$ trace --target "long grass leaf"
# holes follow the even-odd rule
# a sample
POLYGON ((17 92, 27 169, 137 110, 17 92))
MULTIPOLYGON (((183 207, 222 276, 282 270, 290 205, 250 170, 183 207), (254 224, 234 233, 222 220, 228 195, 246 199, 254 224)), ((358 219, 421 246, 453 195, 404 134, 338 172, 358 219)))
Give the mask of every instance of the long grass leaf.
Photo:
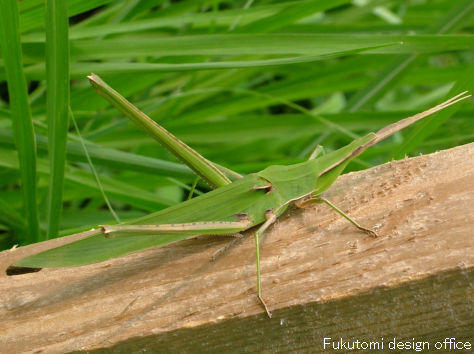
POLYGON ((34 242, 39 241, 41 237, 39 226, 39 221, 37 205, 36 174, 36 147, 26 84, 25 78, 22 67, 23 63, 20 43, 19 28, 18 1, 14 0, 2 0, 0 3, 0 39, 7 79, 11 113, 13 130, 15 138, 15 144, 18 151, 18 157, 21 169, 20 169, 24 209, 27 221, 27 228, 29 241, 34 242))
POLYGON ((318 1, 303 1, 291 3, 276 14, 248 24, 238 29, 236 32, 241 33, 258 33, 273 32, 297 21, 302 18, 307 17, 316 12, 324 11, 350 2, 350 0, 320 0, 318 1))
MULTIPOLYGON (((90 156, 94 163, 103 166, 139 172, 179 178, 192 179, 195 175, 187 166, 177 163, 135 154, 101 146, 85 141, 86 148, 90 156)), ((80 143, 72 141, 68 141, 66 151, 68 160, 76 162, 87 162, 87 158, 80 143)), ((0 144, 6 146, 13 146, 14 140, 9 130, 0 129, 0 144)), ((46 152, 48 147, 48 141, 46 136, 37 135, 37 150, 46 152)))
MULTIPOLYGON (((102 75, 109 74, 150 73, 159 72, 182 71, 210 70, 260 67, 273 66, 289 65, 301 63, 307 63, 350 55, 372 50, 378 48, 396 45, 399 43, 387 43, 380 45, 339 51, 317 55, 302 56, 273 59, 251 60, 229 61, 172 64, 168 63, 128 63, 118 62, 96 63, 72 63, 70 75, 76 77, 82 77, 93 70, 102 75)), ((30 78, 41 79, 43 76, 44 68, 41 64, 24 69, 26 74, 30 78)))
MULTIPOLYGON (((20 238, 25 231, 25 224, 24 219, 20 213, 16 210, 6 201, 0 198, 0 222, 16 232, 20 238)), ((32 240, 27 239, 23 240, 29 243, 32 240)))
MULTIPOLYGON (((28 9, 27 7, 21 14, 20 18, 21 28, 21 32, 24 33, 32 30, 33 29, 42 27, 48 24, 47 19, 45 23, 45 15, 47 11, 44 0, 35 4, 38 5, 28 9)), ((82 0, 71 0, 67 1, 64 1, 65 5, 68 5, 68 14, 71 16, 85 12, 114 1, 115 0, 90 0, 86 1, 82 0)))
MULTIPOLYGON (((117 179, 105 177, 102 176, 101 179, 105 192, 115 200, 146 210, 152 211, 173 205, 175 201, 168 198, 160 197, 156 193, 148 191, 117 179)), ((69 167, 64 179, 72 185, 78 187, 84 187, 88 190, 100 195, 97 191, 97 184, 94 178, 91 177, 89 172, 77 169, 78 168, 69 167)), ((0 153, 2 157, 0 161, 0 166, 11 169, 18 169, 19 166, 14 153, 0 148, 0 153)), ((45 176, 50 174, 48 163, 42 159, 37 160, 38 173, 45 176)))
POLYGON ((97 184, 97 186, 111 214, 117 223, 120 223, 120 219, 119 217, 113 208, 107 196, 99 177, 86 146, 81 134, 73 113, 69 108, 69 113, 80 142, 82 148, 87 161, 97 184))
MULTIPOLYGON (((207 27, 212 21, 217 25, 230 25, 240 18, 242 23, 247 23, 261 19, 279 12, 289 4, 272 4, 270 5, 257 6, 246 10, 234 9, 223 11, 219 11, 218 16, 210 12, 193 12, 174 14, 163 15, 151 18, 135 20, 119 24, 113 23, 106 23, 98 25, 83 26, 82 23, 71 28, 70 35, 70 39, 80 39, 124 33, 142 32, 164 27, 180 27, 186 25, 191 25, 194 27, 207 27), (243 14, 245 16, 242 20, 243 14)), ((27 41, 42 41, 45 36, 41 33, 29 33, 23 37, 27 41)), ((71 5, 70 12, 74 10, 71 5)), ((308 3, 307 0, 301 3, 308 3)), ((313 3, 313 0, 308 1, 313 3)), ((34 18, 29 15, 28 17, 34 18)))
MULTIPOLYGON (((340 34, 282 33, 280 34, 229 34, 178 36, 174 37, 138 36, 130 36, 99 41, 93 40, 81 40, 71 41, 71 60, 89 60, 131 58, 146 56, 155 57, 182 55, 188 56, 203 55, 293 55, 319 55, 350 50, 367 47, 382 46, 388 43, 401 43, 397 45, 375 48, 364 53, 369 54, 430 53, 446 51, 469 50, 474 49, 474 35, 420 35, 340 34)), ((42 43, 32 42, 24 42, 24 51, 32 58, 41 59, 43 48, 42 43)))
MULTIPOLYGON (((355 112, 365 105, 374 102, 384 94, 391 86, 395 81, 400 79, 406 71, 410 68, 412 63, 419 57, 419 53, 402 54, 393 59, 380 73, 377 77, 373 79, 370 83, 351 98, 347 105, 346 109, 350 112, 355 112)), ((454 5, 452 10, 427 30, 427 33, 440 34, 448 32, 454 28, 459 23, 470 17, 471 12, 474 8, 474 3, 470 0, 461 0, 454 5)))
MULTIPOLYGON (((402 158, 417 147, 435 131, 457 111, 463 106, 461 105, 456 105, 447 109, 437 113, 431 117, 430 116, 426 122, 420 122, 406 137, 400 147, 397 148, 392 154, 391 158, 402 158)), ((464 75, 462 75, 460 80, 457 82, 446 96, 449 97, 456 93, 465 91, 474 92, 474 83, 472 79, 474 76, 474 62, 466 71, 464 75)))
POLYGON ((247 54, 254 55, 266 54, 283 55, 288 54, 317 55, 382 45, 389 43, 403 43, 398 45, 384 47, 368 51, 367 53, 403 53, 422 52, 427 53, 457 50, 470 50, 474 48, 474 35, 413 35, 409 36, 397 35, 350 35, 284 34, 245 34, 181 36, 174 38, 150 38, 132 37, 120 39, 111 39, 98 42, 88 40, 71 42, 71 56, 76 60, 106 59, 117 58, 129 58, 131 53, 135 56, 156 56, 160 57, 165 53, 169 55, 240 55, 247 54))
POLYGON ((47 84, 47 105, 50 169, 51 169, 47 212, 48 231, 46 237, 47 239, 56 237, 59 231, 62 207, 63 182, 66 153, 66 144, 69 121, 68 117, 69 97, 69 52, 68 29, 67 0, 47 0, 46 5, 46 62, 47 84))

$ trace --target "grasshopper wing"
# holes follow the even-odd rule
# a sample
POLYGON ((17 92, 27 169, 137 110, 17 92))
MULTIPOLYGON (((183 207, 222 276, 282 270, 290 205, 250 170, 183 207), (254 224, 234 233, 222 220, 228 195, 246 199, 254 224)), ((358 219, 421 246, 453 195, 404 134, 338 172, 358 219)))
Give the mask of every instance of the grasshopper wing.
MULTIPOLYGON (((251 174, 228 185, 182 203, 135 220, 125 225, 145 225, 178 224, 208 222, 227 222, 236 221, 235 216, 248 208, 253 204, 259 201, 265 194, 265 190, 256 190, 255 187, 262 187, 266 184, 257 175, 251 174)), ((25 258, 14 264, 14 266, 36 268, 77 266, 90 264, 99 262, 149 248, 162 246, 188 238, 202 234, 201 232, 191 230, 177 234, 173 232, 156 235, 136 235, 130 234, 126 237, 105 238, 101 228, 97 228, 92 236, 84 239, 25 258)), ((212 234, 226 234, 224 230, 212 231, 212 234)), ((246 228, 253 226, 250 222, 246 228)))

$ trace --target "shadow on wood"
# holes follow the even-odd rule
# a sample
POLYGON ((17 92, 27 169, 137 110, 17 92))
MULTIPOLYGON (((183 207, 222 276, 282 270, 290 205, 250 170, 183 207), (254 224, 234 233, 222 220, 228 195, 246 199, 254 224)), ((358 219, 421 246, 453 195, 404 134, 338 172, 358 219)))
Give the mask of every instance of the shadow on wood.
POLYGON ((474 143, 430 155, 394 162, 363 171, 342 176, 325 195, 365 226, 374 226, 382 237, 374 240, 359 231, 325 205, 316 205, 304 210, 291 210, 267 233, 262 245, 263 294, 275 317, 268 320, 256 298, 253 239, 249 236, 211 262, 212 254, 230 242, 226 237, 200 237, 161 248, 147 250, 97 264, 74 268, 44 269, 36 273, 8 276, 4 272, 11 263, 24 256, 68 242, 68 238, 53 240, 0 253, 0 343, 6 352, 38 351, 61 352, 113 347, 118 352, 146 350, 197 351, 322 350, 323 338, 330 337, 334 340, 378 340, 383 336, 385 343, 392 339, 439 341, 447 337, 470 340, 472 303, 469 298, 473 272, 474 164, 474 143))

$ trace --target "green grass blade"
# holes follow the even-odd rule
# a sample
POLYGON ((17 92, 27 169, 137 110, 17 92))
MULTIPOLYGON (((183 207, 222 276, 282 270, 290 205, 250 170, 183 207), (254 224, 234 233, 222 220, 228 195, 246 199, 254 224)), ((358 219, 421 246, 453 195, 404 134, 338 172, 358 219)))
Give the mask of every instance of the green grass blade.
POLYGON ((13 129, 19 162, 21 169, 20 173, 22 186, 24 210, 26 215, 28 236, 30 242, 35 242, 41 240, 39 225, 37 202, 36 177, 36 148, 30 108, 25 78, 22 67, 23 63, 20 43, 19 28, 18 1, 14 0, 2 0, 0 4, 0 40, 7 80, 13 129))
MULTIPOLYGON (((351 98, 347 105, 346 109, 350 112, 355 112, 365 105, 375 102, 378 99, 391 88, 395 81, 400 79, 407 71, 418 57, 418 53, 412 54, 402 54, 393 59, 380 73, 377 77, 373 79, 370 83, 351 98)), ((469 18, 474 8, 474 3, 470 0, 462 0, 455 4, 450 12, 431 27, 427 32, 439 34, 448 32, 454 28, 460 23, 469 18)))
MULTIPOLYGON (((226 55, 320 55, 368 47, 382 46, 388 43, 401 43, 396 45, 377 48, 364 52, 364 54, 375 54, 432 53, 448 51, 470 50, 474 48, 474 35, 435 35, 431 34, 421 35, 367 34, 340 34, 282 33, 280 34, 234 34, 192 35, 169 37, 143 36, 129 36, 98 41, 94 40, 81 40, 71 41, 71 59, 76 61, 115 59, 137 57, 162 57, 165 53, 167 56, 226 55)), ((43 42, 24 42, 24 50, 29 57, 40 60, 43 53, 43 42)))
MULTIPOLYGON (((383 47, 366 52, 371 53, 390 54, 419 52, 428 53, 458 50, 469 50, 474 48, 474 35, 367 35, 363 34, 349 35, 330 34, 326 35, 316 34, 283 34, 227 34, 168 37, 152 37, 148 38, 130 36, 126 38, 104 40, 100 41, 84 40, 71 42, 71 57, 75 60, 91 60, 121 58, 129 58, 133 52, 133 56, 153 56, 160 57, 165 53, 169 55, 241 55, 245 54, 254 55, 270 54, 275 55, 295 54, 306 55, 319 55, 342 51, 381 45, 389 43, 404 43, 398 45, 383 47)), ((35 43, 32 54, 38 53, 39 45, 35 43)), ((28 50, 30 46, 26 43, 24 47, 28 50)))
POLYGON ((69 121, 68 117, 69 97, 69 52, 68 29, 67 0, 47 0, 46 5, 46 62, 47 84, 47 106, 50 168, 51 170, 47 211, 48 229, 46 237, 47 239, 56 237, 59 231, 62 207, 62 202, 64 171, 66 156, 66 144, 69 121))
POLYGON ((113 217, 117 223, 120 223, 120 219, 119 217, 113 208, 105 192, 102 184, 99 177, 94 165, 92 162, 91 158, 81 134, 73 113, 69 107, 69 113, 74 127, 79 139, 82 148, 88 164, 91 170, 95 180, 98 188, 106 204, 108 209, 113 217))
MULTIPOLYGON (((391 158, 402 158, 411 152, 416 148, 431 135, 458 110, 462 107, 462 104, 458 104, 441 111, 421 122, 405 137, 403 142, 392 154, 391 158)), ((446 97, 451 97, 460 92, 467 91, 470 93, 474 92, 474 83, 472 79, 474 76, 474 62, 466 71, 464 75, 462 75, 460 80, 455 84, 446 97)))
POLYGON ((350 2, 350 0, 322 0, 316 1, 310 0, 312 1, 302 1, 291 3, 276 14, 251 23, 238 29, 236 32, 241 33, 258 33, 273 32, 297 21, 302 18, 307 17, 315 13, 327 10, 350 2))
MULTIPOLYGON (((45 14, 47 10, 45 8, 45 2, 41 1, 36 3, 37 6, 22 11, 20 19, 22 33, 30 31, 30 30, 42 27, 45 25, 45 14)), ((106 4, 113 2, 115 0, 70 0, 63 2, 68 5, 68 12, 70 16, 82 13, 93 9, 106 4)))
MULTIPOLYGON (((105 192, 115 200, 137 207, 144 210, 152 211, 176 204, 176 201, 161 197, 155 193, 114 178, 102 177, 101 180, 105 192)), ((69 167, 65 177, 66 182, 70 183, 74 187, 78 187, 92 192, 100 196, 100 192, 97 194, 97 184, 95 179, 90 176, 90 172, 77 169, 78 168, 69 167)), ((0 166, 11 169, 19 169, 14 152, 0 149, 0 153, 2 157, 0 161, 0 166)), ((40 175, 48 176, 50 172, 47 161, 38 158, 37 169, 40 175)))
MULTIPOLYGON (((85 143, 87 150, 95 164, 121 169, 179 178, 183 178, 191 180, 196 175, 186 166, 181 164, 150 157, 139 155, 97 145, 86 141, 85 143)), ((79 143, 72 141, 68 141, 66 151, 68 160, 78 162, 87 162, 87 158, 82 147, 79 143)), ((13 146, 14 140, 10 131, 2 129, 0 129, 0 145, 13 146)), ((36 137, 38 151, 47 151, 48 145, 47 137, 38 135, 36 137)))
MULTIPOLYGON (((212 23, 221 26, 232 26, 236 20, 243 23, 255 22, 278 13, 289 6, 287 2, 280 4, 275 4, 259 6, 253 6, 247 9, 232 9, 223 11, 219 11, 218 15, 212 12, 194 12, 172 13, 164 14, 164 11, 160 11, 159 16, 155 16, 151 18, 141 19, 120 23, 122 24, 110 23, 96 24, 85 26, 81 23, 71 28, 70 35, 70 39, 75 39, 88 38, 100 36, 106 36, 110 34, 129 33, 147 31, 153 30, 159 28, 179 28, 186 25, 191 25, 196 28, 205 27, 212 23)), ((38 26, 38 21, 34 22, 33 20, 35 16, 42 16, 38 13, 30 14, 25 12, 21 22, 26 22, 25 29, 31 29, 31 26, 38 26)), ((28 33, 24 38, 28 41, 32 40, 37 41, 45 37, 40 33, 28 33)), ((86 2, 89 9, 112 1, 108 0, 97 0, 86 2)), ((70 1, 69 14, 77 14, 78 8, 70 1)), ((314 3, 314 0, 299 2, 302 5, 314 3)), ((176 3, 172 6, 167 9, 176 7, 176 3)))
MULTIPOLYGON (((9 227, 16 232, 20 232, 25 233, 25 223, 22 215, 13 208, 9 203, 4 200, 0 198, 0 223, 1 223, 9 227)), ((26 241, 31 241, 30 239, 26 241)))
MULTIPOLYGON (((208 12, 202 13, 188 13, 170 16, 158 16, 153 18, 136 20, 122 23, 106 23, 98 25, 83 26, 82 23, 71 28, 70 35, 70 39, 78 39, 91 38, 101 36, 106 36, 111 34, 130 33, 148 31, 164 27, 180 27, 184 25, 192 25, 196 27, 204 26, 211 22, 216 18, 215 14, 208 12)), ((242 15, 242 11, 230 10, 221 12, 218 18, 219 24, 228 24, 235 19, 242 15)), ((280 7, 273 6, 272 9, 264 10, 260 9, 256 16, 254 15, 249 18, 252 20, 258 20, 264 15, 275 13, 280 7)), ((45 36, 41 33, 31 33, 24 36, 26 41, 41 41, 45 36)))
POLYGON ((377 77, 355 95, 351 99, 348 103, 346 109, 350 112, 355 112, 365 105, 378 99, 394 84, 396 80, 400 78, 402 73, 409 68, 410 64, 418 57, 418 54, 401 54, 395 58, 381 71, 377 77))
MULTIPOLYGON (((356 54, 384 47, 399 45, 399 43, 385 43, 383 44, 369 47, 365 46, 358 48, 349 50, 345 50, 322 54, 271 59, 228 61, 193 63, 182 63, 178 64, 166 63, 139 63, 117 62, 95 63, 80 62, 72 63, 70 73, 72 77, 82 77, 93 70, 103 75, 108 74, 152 73, 159 72, 184 71, 209 70, 245 68, 288 65, 292 65, 302 63, 308 63, 356 54)), ((44 75, 44 67, 41 63, 37 65, 33 65, 25 69, 25 73, 28 77, 36 79, 42 79, 44 75)))

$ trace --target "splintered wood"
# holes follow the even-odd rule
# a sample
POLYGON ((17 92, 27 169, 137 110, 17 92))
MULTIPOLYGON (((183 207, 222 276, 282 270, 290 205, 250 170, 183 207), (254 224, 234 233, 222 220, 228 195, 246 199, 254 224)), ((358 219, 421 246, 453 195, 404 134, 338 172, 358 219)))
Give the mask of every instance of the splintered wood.
POLYGON ((291 209, 267 232, 262 241, 262 275, 263 297, 273 313, 273 319, 267 318, 255 294, 255 261, 252 229, 237 243, 218 253, 234 239, 223 237, 199 237, 165 247, 147 250, 97 264, 73 268, 45 269, 35 273, 6 276, 6 269, 13 262, 25 256, 69 242, 68 237, 0 252, 0 343, 3 352, 62 352, 113 347, 118 351, 158 350, 193 351, 323 350, 323 339, 389 337, 442 340, 446 337, 472 338, 472 308, 474 200, 474 143, 433 154, 389 163, 364 171, 343 175, 324 195, 365 227, 373 227, 381 237, 374 239, 361 232, 323 203, 302 210, 291 209))

